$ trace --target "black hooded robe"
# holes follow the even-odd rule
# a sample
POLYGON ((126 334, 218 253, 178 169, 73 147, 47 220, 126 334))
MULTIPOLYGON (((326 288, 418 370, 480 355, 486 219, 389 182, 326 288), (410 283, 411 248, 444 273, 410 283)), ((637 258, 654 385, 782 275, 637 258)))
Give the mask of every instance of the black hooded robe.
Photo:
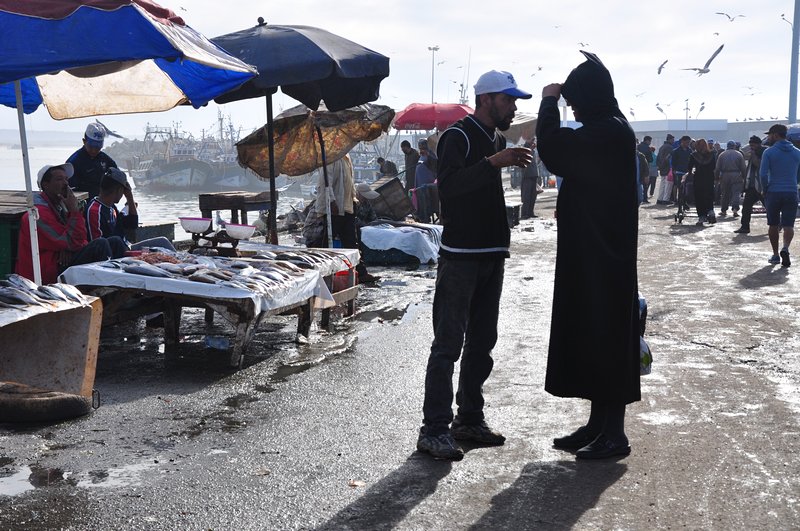
POLYGON ((640 400, 638 287, 637 282, 637 252, 638 208, 635 135, 616 104, 610 74, 593 54, 586 54, 589 60, 574 69, 562 87, 562 94, 578 113, 583 126, 578 129, 561 128, 557 98, 547 97, 542 100, 538 117, 537 134, 540 157, 550 172, 563 177, 557 200, 557 252, 551 330, 545 386, 546 391, 559 397, 577 397, 605 403, 629 403, 640 400))

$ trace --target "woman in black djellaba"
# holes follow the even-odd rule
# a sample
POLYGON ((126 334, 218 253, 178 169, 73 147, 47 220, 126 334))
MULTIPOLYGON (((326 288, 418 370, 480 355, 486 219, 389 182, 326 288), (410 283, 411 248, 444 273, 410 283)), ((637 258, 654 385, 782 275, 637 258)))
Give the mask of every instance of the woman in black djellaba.
POLYGON ((699 219, 695 225, 701 226, 706 222, 712 224, 717 223, 713 204, 714 198, 714 185, 715 179, 714 172, 716 164, 716 152, 710 149, 706 140, 701 138, 695 142, 695 151, 690 155, 687 174, 683 176, 684 181, 691 174, 693 181, 695 204, 699 219))
POLYGON ((563 85, 551 84, 543 89, 536 133, 541 161, 555 174, 563 178, 557 201, 557 250, 552 317, 545 390, 555 396, 583 398, 592 401, 589 420, 572 434, 554 439, 554 447, 577 451, 576 458, 593 459, 624 456, 630 454, 630 445, 624 430, 626 404, 640 400, 639 319, 637 274, 638 190, 634 132, 617 105, 610 73, 594 54, 582 52, 588 59, 572 71, 563 85), (582 127, 574 129, 560 127, 558 100, 562 94, 582 127))

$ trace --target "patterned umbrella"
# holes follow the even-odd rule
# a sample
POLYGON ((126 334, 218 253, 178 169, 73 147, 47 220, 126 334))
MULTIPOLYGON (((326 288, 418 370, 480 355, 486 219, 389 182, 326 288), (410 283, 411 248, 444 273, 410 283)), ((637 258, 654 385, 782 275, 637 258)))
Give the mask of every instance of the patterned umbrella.
MULTIPOLYGON (((302 105, 290 109, 277 116, 274 121, 274 146, 275 172, 293 176, 302 175, 340 159, 361 141, 374 140, 387 131, 395 112, 385 105, 366 104, 335 112, 322 109, 314 111, 302 105), (318 127, 322 135, 321 144, 317 131, 318 127)), ((239 161, 267 181, 270 175, 268 141, 266 127, 262 127, 237 143, 239 161)))
MULTIPOLYGON (((302 175, 322 166, 326 193, 332 199, 327 173, 327 165, 345 156, 358 142, 372 140, 387 131, 395 113, 390 107, 371 104, 365 104, 352 108, 333 112, 325 110, 312 111, 303 105, 288 110, 280 115, 271 123, 271 127, 264 126, 241 141, 237 145, 239 161, 273 183, 272 176, 277 172, 293 175, 302 175), (269 131, 274 132, 270 138, 269 131)), ((326 201, 329 246, 332 235, 330 201, 326 201)))

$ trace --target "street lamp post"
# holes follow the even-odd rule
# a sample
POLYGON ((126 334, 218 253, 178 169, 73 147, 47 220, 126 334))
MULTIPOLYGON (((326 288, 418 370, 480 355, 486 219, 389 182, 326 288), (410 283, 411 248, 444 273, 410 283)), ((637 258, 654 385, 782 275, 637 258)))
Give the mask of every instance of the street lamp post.
POLYGON ((795 123, 797 116, 797 96, 798 74, 798 56, 800 44, 800 0, 795 0, 793 25, 792 23, 792 43, 790 67, 789 113, 788 114, 789 123, 795 123))
POLYGON ((436 46, 431 46, 426 49, 432 52, 431 67, 431 103, 434 104, 434 78, 435 58, 435 54, 439 49, 439 45, 434 45, 436 46))
POLYGON ((688 124, 689 112, 688 97, 685 101, 685 133, 688 134, 688 124))

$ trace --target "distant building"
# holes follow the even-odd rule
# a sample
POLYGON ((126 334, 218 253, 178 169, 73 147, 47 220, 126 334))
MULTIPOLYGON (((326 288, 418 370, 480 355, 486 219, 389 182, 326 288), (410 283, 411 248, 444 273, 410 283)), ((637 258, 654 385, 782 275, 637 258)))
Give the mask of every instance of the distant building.
POLYGON ((672 133, 677 140, 686 133, 694 139, 700 138, 713 139, 724 147, 728 140, 737 141, 746 146, 748 139, 753 135, 765 137, 765 131, 774 123, 789 124, 786 120, 772 120, 741 122, 729 122, 724 119, 699 119, 693 120, 675 119, 667 120, 654 120, 632 121, 631 124, 639 140, 646 135, 653 137, 653 146, 658 147, 663 143, 667 133, 672 133))

